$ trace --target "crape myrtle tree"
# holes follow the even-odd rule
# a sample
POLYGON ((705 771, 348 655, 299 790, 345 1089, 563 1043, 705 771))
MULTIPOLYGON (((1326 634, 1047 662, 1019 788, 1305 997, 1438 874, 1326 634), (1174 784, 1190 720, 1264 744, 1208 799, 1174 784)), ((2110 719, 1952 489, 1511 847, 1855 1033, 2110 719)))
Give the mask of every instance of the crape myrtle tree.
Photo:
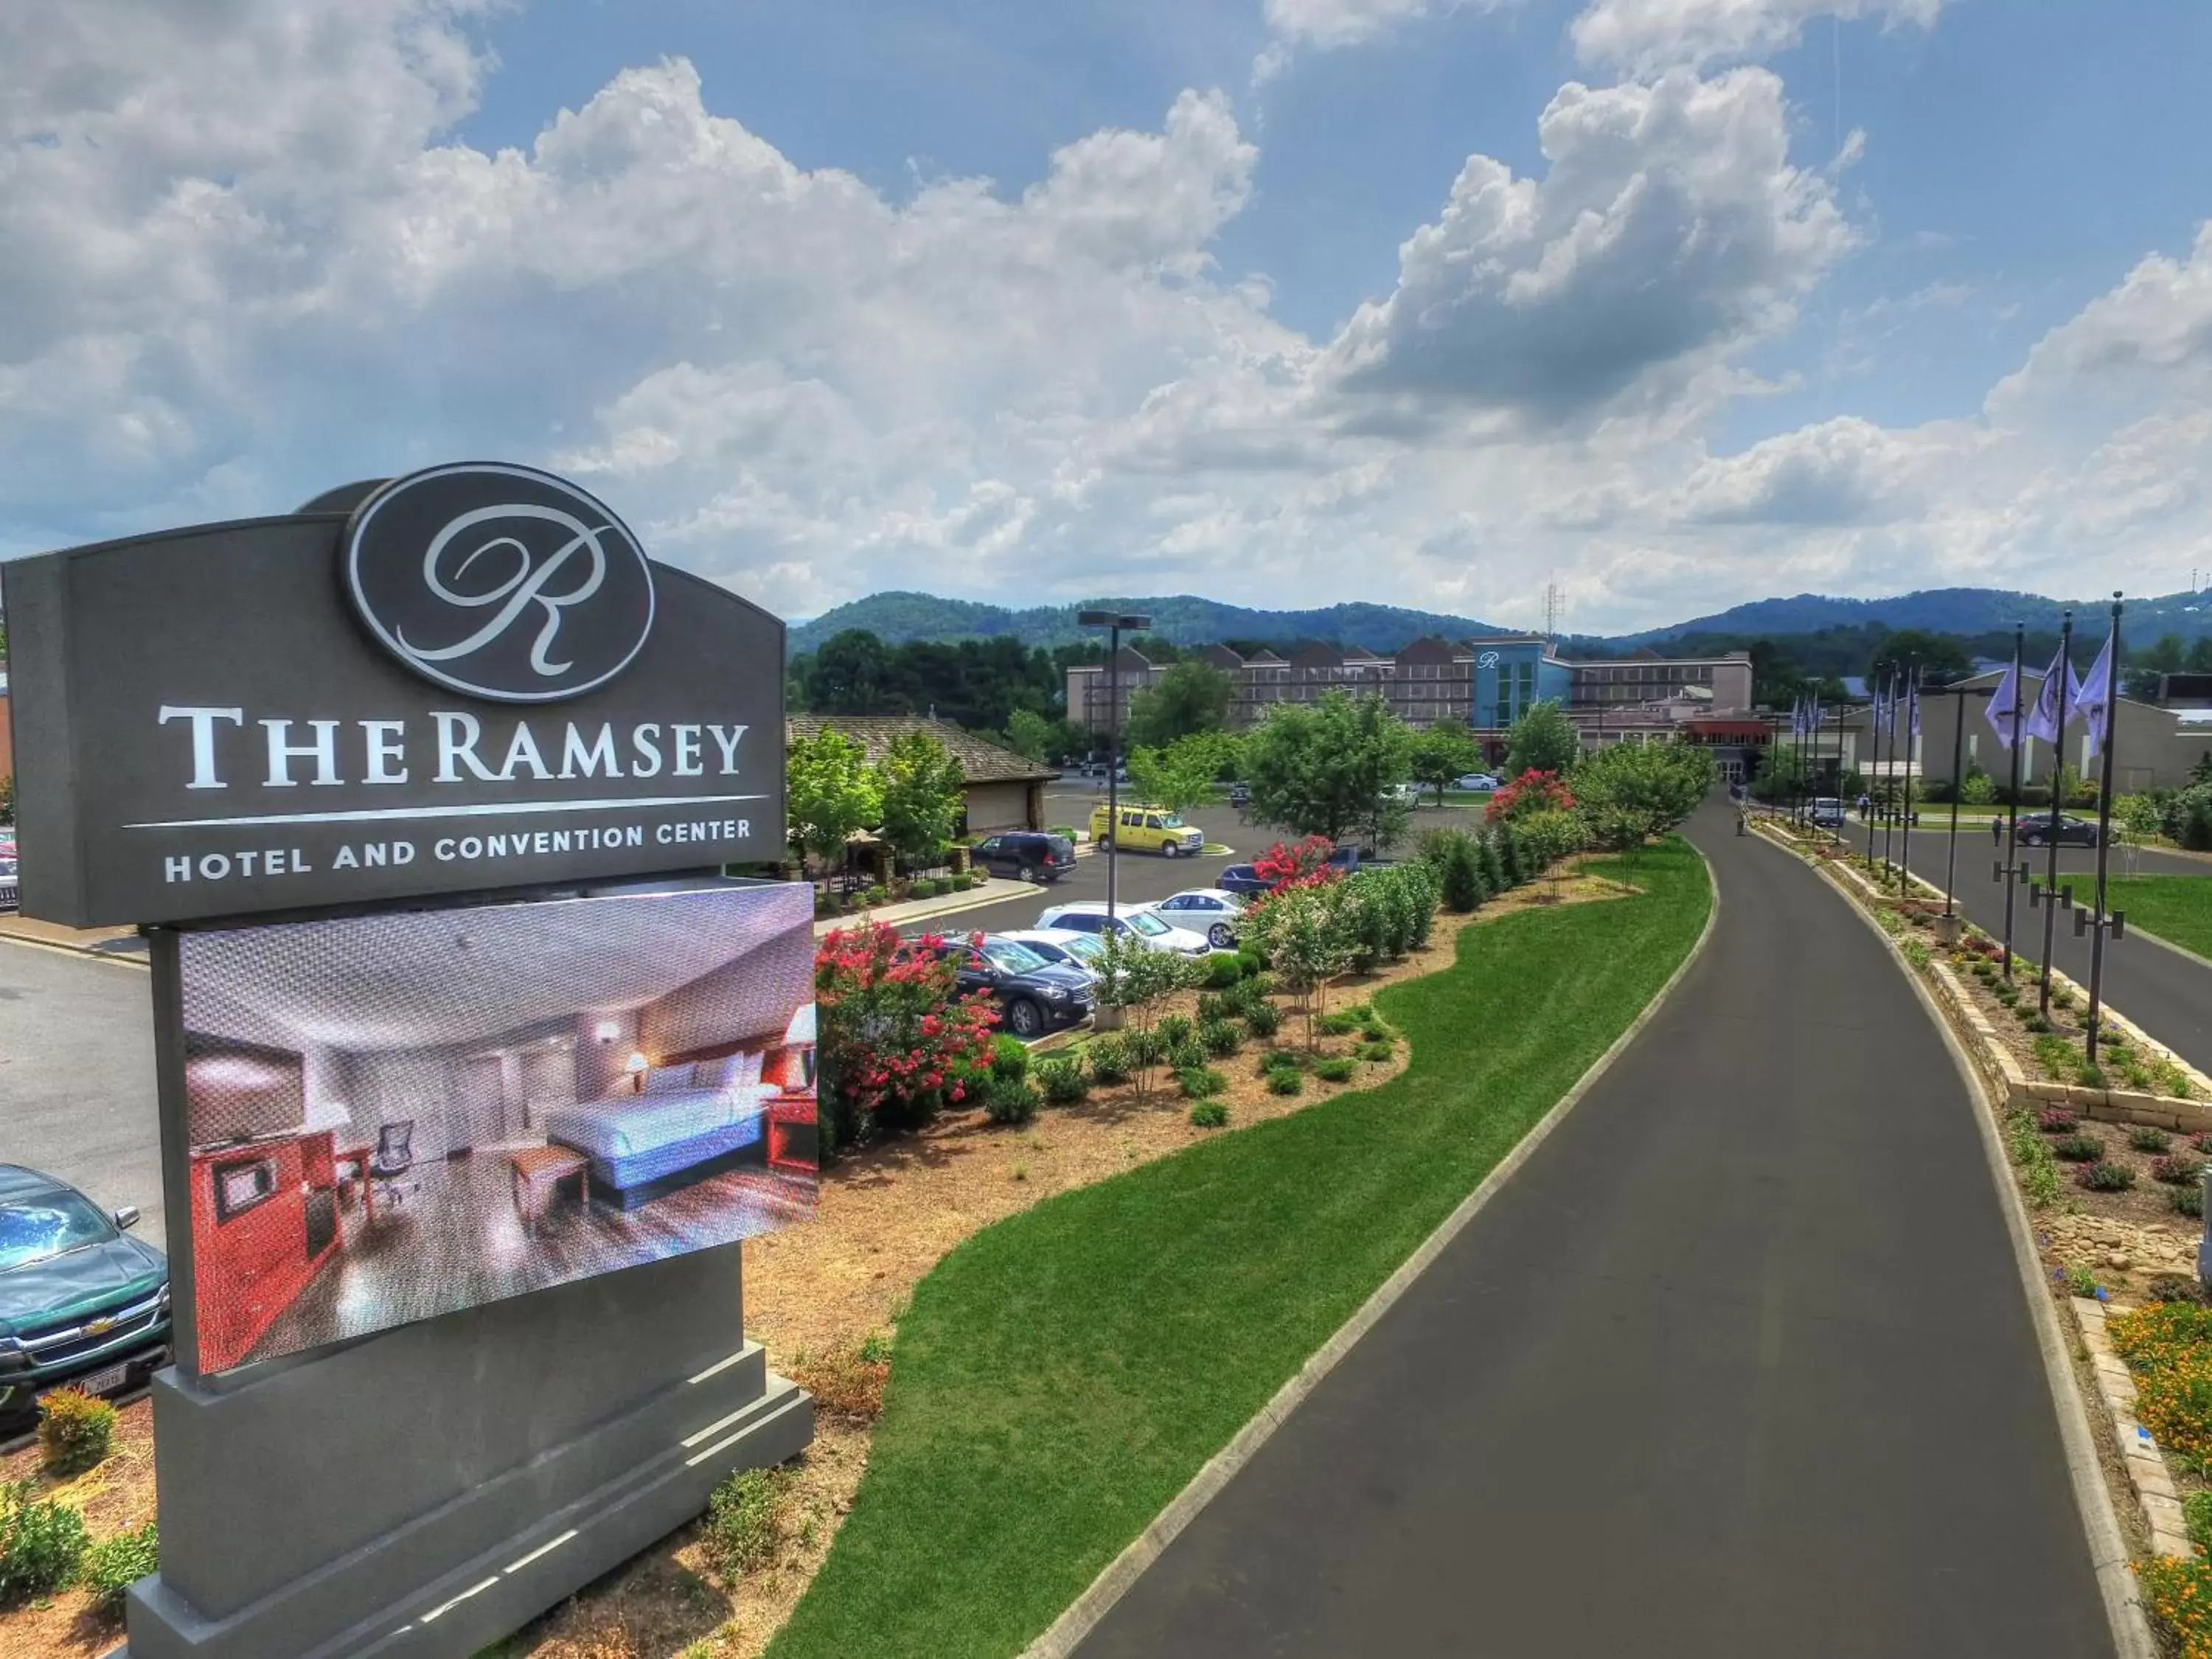
POLYGON ((1531 706, 1509 729, 1507 768, 1512 775, 1532 769, 1562 775, 1573 766, 1581 753, 1579 732, 1555 700, 1546 699, 1531 706))
POLYGON ((1631 863, 1647 841, 1683 823, 1712 789, 1717 770, 1710 753, 1698 745, 1673 742, 1636 744, 1619 743, 1583 758, 1572 774, 1572 788, 1593 839, 1602 848, 1626 854, 1631 863))
POLYGON ((937 862, 954 833, 963 808, 964 774, 958 762, 934 736, 916 731, 892 739, 881 766, 882 786, 881 836, 909 869, 926 868, 937 862))
POLYGON ((825 864, 842 856, 850 835, 875 826, 881 817, 884 801, 883 780, 868 761, 862 744, 834 728, 824 728, 813 737, 795 738, 788 746, 787 766, 787 803, 792 836, 804 850, 825 864))
POLYGON ((920 1127, 947 1105, 964 1101, 974 1073, 988 1064, 998 1009, 988 991, 961 995, 955 962, 942 953, 943 936, 925 935, 910 947, 888 923, 833 930, 817 944, 814 966, 822 1103, 821 1154, 824 1160, 884 1131, 920 1127))
POLYGON ((1438 805, 1442 805, 1445 790, 1459 777, 1476 769, 1482 760, 1482 750, 1470 727, 1463 721, 1448 716, 1415 734, 1411 746, 1409 762, 1413 780, 1435 790, 1438 805))
POLYGON ((1332 690, 1318 703, 1279 703, 1243 743, 1243 777, 1250 793, 1248 814, 1257 822, 1299 835, 1320 834, 1337 842, 1356 834, 1384 848, 1402 837, 1411 809, 1392 792, 1410 777, 1413 733, 1378 697, 1352 697, 1342 690, 1332 690))
POLYGON ((1162 748, 1196 733, 1223 731, 1227 725, 1232 692, 1228 676, 1200 660, 1186 659, 1168 665, 1157 684, 1137 693, 1131 701, 1125 739, 1133 746, 1162 748))

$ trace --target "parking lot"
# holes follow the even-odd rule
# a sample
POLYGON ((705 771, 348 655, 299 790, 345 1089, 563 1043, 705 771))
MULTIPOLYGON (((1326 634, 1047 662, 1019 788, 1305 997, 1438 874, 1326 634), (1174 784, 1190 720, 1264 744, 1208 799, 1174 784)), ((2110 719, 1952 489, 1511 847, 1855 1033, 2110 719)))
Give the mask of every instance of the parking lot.
MULTIPOLYGON (((164 1240, 148 977, 143 970, 27 945, 0 941, 0 1160, 37 1167, 78 1186, 105 1207, 136 1205, 144 1212, 144 1237, 164 1240)), ((1205 884, 1231 863, 1247 861, 1279 836, 1243 822, 1226 806, 1198 810, 1188 815, 1212 843, 1231 847, 1231 854, 1173 859, 1130 853, 1119 859, 1119 898, 1135 905, 1205 884)), ((1042 889, 994 878, 990 887, 1005 896, 948 915, 940 924, 946 931, 993 931, 1030 927, 1046 905, 1106 897, 1106 860, 1091 854, 1061 881, 1042 889)), ((1068 784, 1048 790, 1046 821, 1085 828, 1104 792, 1068 784)), ((1418 808, 1411 833, 1441 824, 1479 823, 1480 803, 1418 808)))

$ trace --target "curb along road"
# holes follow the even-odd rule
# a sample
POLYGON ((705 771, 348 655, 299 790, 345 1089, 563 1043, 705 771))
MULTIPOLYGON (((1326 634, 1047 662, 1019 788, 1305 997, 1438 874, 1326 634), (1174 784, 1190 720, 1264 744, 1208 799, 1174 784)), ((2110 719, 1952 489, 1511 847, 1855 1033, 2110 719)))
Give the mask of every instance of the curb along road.
POLYGON ((1529 1655, 1534 1659, 1705 1659, 1734 1654, 1905 1659, 1973 1653, 2067 1659, 2112 1651, 2112 1640, 2003 1212, 1945 1045, 1837 893, 1735 836, 1727 815, 1709 808, 1691 828, 1714 869, 1720 901, 1711 939, 1631 1048, 1188 1527, 1083 1642, 1082 1659, 1319 1659, 1346 1653, 1529 1655))

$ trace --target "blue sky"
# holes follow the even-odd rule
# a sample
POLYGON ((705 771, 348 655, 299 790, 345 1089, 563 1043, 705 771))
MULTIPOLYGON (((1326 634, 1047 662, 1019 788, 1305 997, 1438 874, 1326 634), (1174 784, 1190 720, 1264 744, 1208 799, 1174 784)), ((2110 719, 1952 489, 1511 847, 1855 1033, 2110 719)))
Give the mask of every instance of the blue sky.
POLYGON ((1645 626, 1774 592, 1878 592, 1959 580, 2060 591, 2180 586, 2212 524, 2200 471, 2212 382, 2212 195, 2211 10, 2187 0, 2106 7, 1970 0, 1275 0, 754 3, 360 0, 343 17, 273 0, 87 0, 75 31, 0 23, 1 106, 15 108, 0 172, 0 231, 33 258, 1 274, 0 553, 225 513, 276 510, 335 480, 472 452, 562 466, 594 484, 670 556, 798 615, 892 585, 1019 603, 1109 589, 1398 600, 1521 623, 1557 579, 1578 629, 1645 626))

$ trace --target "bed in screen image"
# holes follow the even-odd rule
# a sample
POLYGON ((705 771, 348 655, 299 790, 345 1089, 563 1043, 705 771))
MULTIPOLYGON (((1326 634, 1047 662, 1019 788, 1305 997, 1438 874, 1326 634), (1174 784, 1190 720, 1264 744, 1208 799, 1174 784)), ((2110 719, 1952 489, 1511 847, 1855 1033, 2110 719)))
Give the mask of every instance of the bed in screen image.
POLYGON ((209 1374, 769 1231, 811 1215, 817 1183, 811 894, 799 884, 717 887, 193 933, 179 936, 195 1297, 202 1370, 209 1374))

